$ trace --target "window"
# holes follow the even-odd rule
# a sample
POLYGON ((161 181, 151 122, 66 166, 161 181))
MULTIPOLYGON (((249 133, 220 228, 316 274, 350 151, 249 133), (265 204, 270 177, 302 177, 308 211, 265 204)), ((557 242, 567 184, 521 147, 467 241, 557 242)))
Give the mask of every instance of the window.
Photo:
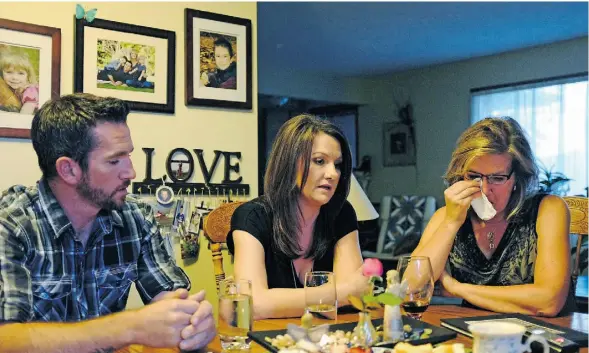
POLYGON ((509 116, 518 121, 527 134, 539 166, 556 172, 560 172, 570 178, 568 195, 586 195, 588 183, 588 107, 587 74, 580 76, 556 79, 541 82, 529 83, 498 88, 480 89, 471 90, 471 122, 474 123, 486 117, 509 116))

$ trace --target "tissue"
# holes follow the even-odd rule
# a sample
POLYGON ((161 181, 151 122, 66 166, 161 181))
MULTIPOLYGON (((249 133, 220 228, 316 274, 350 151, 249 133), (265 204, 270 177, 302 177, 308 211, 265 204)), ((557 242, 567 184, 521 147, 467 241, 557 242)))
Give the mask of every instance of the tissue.
POLYGON ((491 219, 496 215, 496 211, 493 206, 489 201, 485 194, 482 191, 482 179, 480 180, 481 188, 481 197, 474 199, 471 203, 472 207, 480 219, 485 220, 485 221, 491 219))

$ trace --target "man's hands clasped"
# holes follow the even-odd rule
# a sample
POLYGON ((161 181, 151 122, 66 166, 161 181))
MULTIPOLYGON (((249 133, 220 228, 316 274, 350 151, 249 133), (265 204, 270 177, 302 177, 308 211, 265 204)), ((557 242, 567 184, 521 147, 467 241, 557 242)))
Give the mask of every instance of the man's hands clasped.
POLYGON ((205 290, 203 290, 191 296, 186 289, 178 289, 173 292, 161 293, 153 299, 151 303, 137 311, 140 317, 136 319, 137 326, 136 330, 138 343, 154 347, 178 347, 183 350, 196 350, 205 346, 217 335, 212 306, 205 298, 205 290))

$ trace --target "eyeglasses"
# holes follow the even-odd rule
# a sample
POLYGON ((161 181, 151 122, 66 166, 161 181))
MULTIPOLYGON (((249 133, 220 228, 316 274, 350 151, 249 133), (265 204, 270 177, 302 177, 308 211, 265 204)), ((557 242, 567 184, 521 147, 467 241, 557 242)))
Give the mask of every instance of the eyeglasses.
POLYGON ((501 185, 506 183, 510 178, 513 173, 513 168, 510 173, 508 175, 500 174, 485 175, 483 174, 472 172, 467 172, 465 176, 466 181, 467 180, 473 180, 479 178, 486 178, 489 184, 496 185, 501 185))

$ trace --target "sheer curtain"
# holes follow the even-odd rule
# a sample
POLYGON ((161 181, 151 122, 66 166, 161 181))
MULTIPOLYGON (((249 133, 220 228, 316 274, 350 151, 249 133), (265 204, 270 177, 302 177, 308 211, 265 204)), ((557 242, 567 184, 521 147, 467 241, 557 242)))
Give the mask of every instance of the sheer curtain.
POLYGON ((519 122, 528 135, 530 143, 539 165, 556 172, 560 172, 572 179, 569 183, 570 189, 567 195, 586 195, 586 188, 589 184, 588 179, 588 105, 587 76, 574 78, 498 89, 477 91, 471 95, 471 122, 474 123, 486 117, 493 116, 510 116, 519 122))

